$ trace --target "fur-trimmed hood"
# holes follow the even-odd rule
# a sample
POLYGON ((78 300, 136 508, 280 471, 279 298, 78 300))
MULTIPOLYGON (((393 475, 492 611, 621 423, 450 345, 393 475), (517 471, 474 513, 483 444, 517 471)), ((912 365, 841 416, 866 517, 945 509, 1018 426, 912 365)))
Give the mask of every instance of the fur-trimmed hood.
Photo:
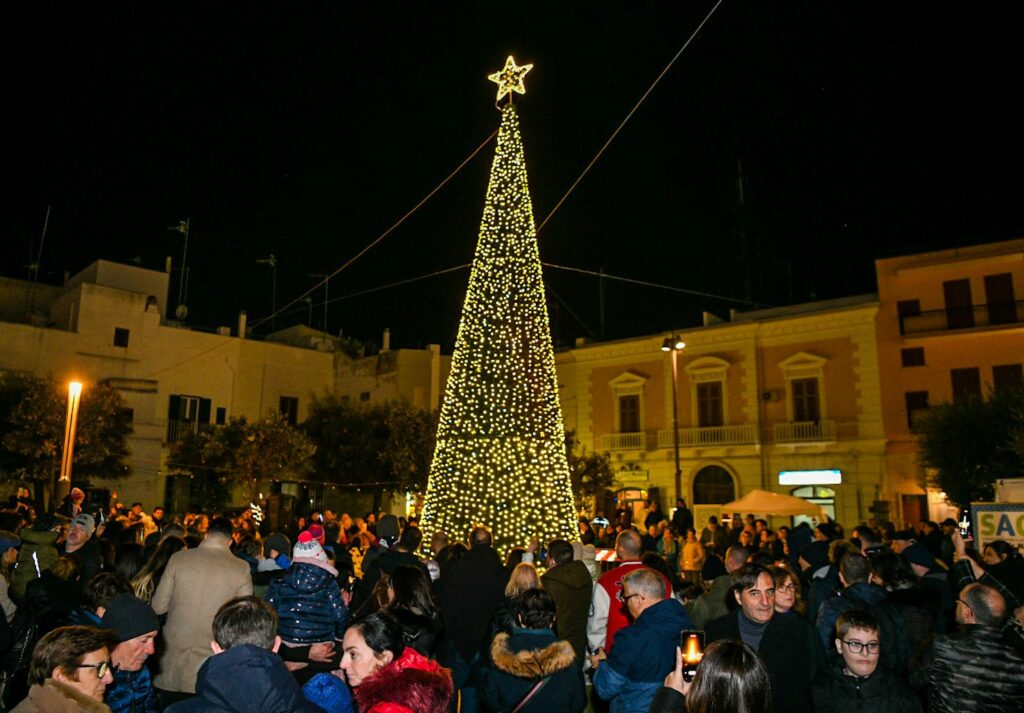
POLYGON ((372 711, 399 711, 407 709, 416 713, 446 713, 453 694, 453 684, 451 672, 432 660, 426 658, 411 648, 406 648, 400 657, 362 682, 354 691, 360 713, 372 711))
MULTIPOLYGON (((506 673, 521 678, 534 679, 553 675, 574 665, 576 658, 572 646, 568 641, 556 640, 541 648, 525 648, 511 647, 509 634, 501 633, 494 638, 491 649, 491 655, 494 667, 506 673)), ((535 636, 542 642, 550 641, 537 635, 526 634, 531 638, 535 636)))
POLYGON ((27 696, 11 713, 111 713, 110 708, 103 703, 86 696, 74 689, 53 679, 47 679, 43 685, 32 685, 27 696))

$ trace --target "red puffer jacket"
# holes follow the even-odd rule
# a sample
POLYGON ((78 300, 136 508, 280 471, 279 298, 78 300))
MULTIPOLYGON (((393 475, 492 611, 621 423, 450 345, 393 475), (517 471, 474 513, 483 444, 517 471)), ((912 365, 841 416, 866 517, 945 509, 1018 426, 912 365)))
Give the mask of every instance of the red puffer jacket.
POLYGON ((441 667, 437 662, 426 658, 411 648, 406 648, 400 657, 362 682, 354 691, 359 713, 446 713, 453 694, 453 683, 450 671, 441 667))

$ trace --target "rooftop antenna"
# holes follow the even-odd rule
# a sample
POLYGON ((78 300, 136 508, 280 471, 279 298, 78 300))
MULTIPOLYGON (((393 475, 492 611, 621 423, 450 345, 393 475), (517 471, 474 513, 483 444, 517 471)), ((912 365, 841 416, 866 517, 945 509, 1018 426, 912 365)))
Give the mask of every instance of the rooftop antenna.
POLYGON ((328 316, 329 288, 329 283, 330 275, 324 274, 309 273, 308 276, 312 278, 322 278, 325 289, 324 306, 323 327, 323 331, 329 333, 327 320, 328 316))
POLYGON ((270 266, 272 270, 272 314, 271 316, 272 330, 276 329, 276 271, 277 261, 274 254, 270 254, 267 258, 259 259, 255 260, 259 264, 266 264, 270 266))
POLYGON ((167 230, 179 232, 184 236, 183 255, 180 270, 180 274, 178 300, 178 305, 175 311, 175 315, 177 319, 182 320, 187 316, 187 307, 185 304, 185 284, 186 268, 187 248, 190 229, 190 217, 180 221, 177 226, 169 226, 167 230))
POLYGON ((41 236, 39 248, 37 256, 33 256, 33 250, 30 242, 30 252, 28 268, 29 280, 33 282, 37 281, 39 273, 43 248, 45 237, 48 227, 49 220, 52 208, 52 205, 48 205, 41 236))

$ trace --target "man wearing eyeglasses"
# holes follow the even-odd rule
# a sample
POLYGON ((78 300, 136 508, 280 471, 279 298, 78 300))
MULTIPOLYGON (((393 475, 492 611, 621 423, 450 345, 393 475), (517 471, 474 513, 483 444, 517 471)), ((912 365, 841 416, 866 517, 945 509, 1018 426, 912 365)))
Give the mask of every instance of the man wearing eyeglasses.
POLYGON ((720 640, 741 640, 755 650, 767 668, 771 682, 773 711, 811 711, 811 684, 817 674, 824 666, 824 649, 813 627, 801 619, 784 615, 776 615, 774 608, 775 590, 774 580, 769 570, 759 564, 746 564, 732 574, 733 584, 730 593, 738 606, 735 611, 709 622, 706 627, 707 644, 720 640))
POLYGON ((888 669, 879 666, 880 654, 883 648, 880 637, 878 620, 869 613, 861 610, 851 610, 839 615, 834 632, 834 645, 839 656, 828 670, 821 672, 815 680, 812 689, 815 713, 853 713, 863 711, 878 713, 919 713, 922 709, 916 694, 888 669))
POLYGON ((633 624, 619 630, 614 649, 607 653, 601 647, 590 658, 591 666, 596 669, 593 680, 596 693, 602 699, 610 702, 611 713, 640 713, 648 711, 655 694, 674 665, 680 632, 693 627, 684 607, 673 597, 665 584, 663 575, 651 569, 642 567, 627 573, 622 584, 622 600, 634 620, 633 624))
POLYGON ((839 580, 843 588, 841 594, 826 601, 817 612, 816 627, 826 649, 830 648, 836 631, 836 622, 842 613, 856 609, 871 613, 878 622, 878 629, 883 644, 881 660, 882 665, 901 675, 905 672, 911 653, 908 641, 908 635, 904 621, 896 607, 890 603, 888 591, 872 581, 870 564, 867 558, 859 553, 846 553, 840 562, 839 580))
POLYGON ((117 640, 113 633, 92 627, 73 626, 57 628, 43 637, 33 651, 28 677, 31 687, 26 698, 13 709, 11 713, 48 713, 52 711, 65 711, 69 713, 106 711, 102 701, 106 687, 112 680, 109 665, 109 650, 117 640))
POLYGON ((937 636, 923 657, 911 666, 911 685, 928 693, 931 713, 950 713, 962 711, 993 712, 1020 711, 1024 697, 1024 653, 1017 649, 1002 629, 1008 614, 1005 598, 995 589, 979 583, 972 583, 961 589, 955 611, 958 628, 954 633, 937 636))
POLYGON ((155 651, 155 640, 158 634, 159 622, 156 615, 150 606, 130 593, 116 595, 108 604, 101 621, 101 627, 116 632, 119 644, 111 650, 110 658, 114 673, 114 681, 106 690, 105 702, 113 713, 156 713, 157 709, 150 672, 145 665, 146 661, 155 651))

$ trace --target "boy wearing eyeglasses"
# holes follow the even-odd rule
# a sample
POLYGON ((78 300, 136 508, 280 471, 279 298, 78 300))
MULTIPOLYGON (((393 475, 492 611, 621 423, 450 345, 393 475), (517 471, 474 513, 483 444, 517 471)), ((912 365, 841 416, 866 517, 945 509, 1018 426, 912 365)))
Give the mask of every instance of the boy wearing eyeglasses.
POLYGON ((868 711, 875 713, 921 713, 922 707, 916 694, 898 677, 885 667, 879 667, 881 644, 878 621, 872 614, 861 610, 851 610, 840 615, 836 623, 834 644, 838 655, 832 666, 818 675, 813 684, 812 691, 815 713, 850 713, 868 711))

